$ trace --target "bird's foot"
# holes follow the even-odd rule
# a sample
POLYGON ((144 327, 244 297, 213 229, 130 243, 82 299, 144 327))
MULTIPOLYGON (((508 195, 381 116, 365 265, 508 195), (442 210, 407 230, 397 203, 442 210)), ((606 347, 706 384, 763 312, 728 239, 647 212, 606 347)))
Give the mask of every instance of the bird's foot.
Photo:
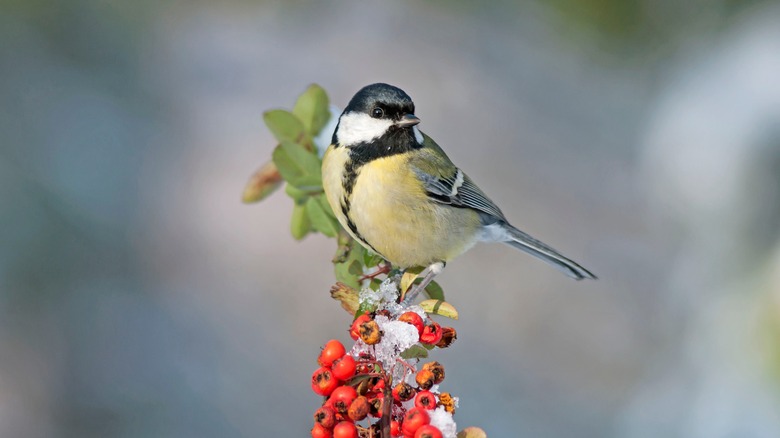
POLYGON ((437 275, 442 271, 445 265, 445 262, 437 262, 430 265, 427 273, 419 284, 414 285, 406 294, 401 303, 402 307, 407 307, 411 305, 419 293, 423 291, 433 279, 437 275))
POLYGON ((411 306, 416 298, 424 289, 424 287, 420 288, 421 284, 417 284, 412 287, 406 294, 404 298, 401 302, 401 306, 405 308, 411 306))

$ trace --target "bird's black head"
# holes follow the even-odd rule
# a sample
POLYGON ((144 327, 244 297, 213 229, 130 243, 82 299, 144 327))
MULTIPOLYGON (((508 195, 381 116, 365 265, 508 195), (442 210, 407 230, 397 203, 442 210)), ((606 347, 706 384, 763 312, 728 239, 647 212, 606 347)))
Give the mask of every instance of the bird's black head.
POLYGON ((396 87, 382 83, 376 83, 364 87, 356 93, 349 103, 344 112, 359 112, 371 115, 374 118, 385 118, 395 120, 399 120, 404 114, 414 114, 414 104, 411 98, 402 90, 396 87))
POLYGON ((391 137, 394 143, 401 142, 407 138, 418 143, 422 144, 422 136, 416 128, 411 129, 421 121, 414 114, 414 104, 411 98, 401 89, 384 83, 377 83, 366 86, 356 93, 343 112, 333 136, 332 143, 349 146, 357 144, 370 143, 384 137, 391 137))

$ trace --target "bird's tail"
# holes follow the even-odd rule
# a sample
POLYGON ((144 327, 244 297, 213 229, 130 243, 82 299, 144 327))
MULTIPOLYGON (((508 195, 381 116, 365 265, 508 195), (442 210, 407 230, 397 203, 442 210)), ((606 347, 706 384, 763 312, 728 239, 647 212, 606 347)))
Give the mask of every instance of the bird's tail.
POLYGON ((507 223, 502 223, 501 226, 506 233, 507 240, 503 240, 503 242, 522 251, 544 260, 563 272, 568 276, 577 280, 588 279, 597 279, 595 275, 574 261, 564 256, 554 249, 507 223))

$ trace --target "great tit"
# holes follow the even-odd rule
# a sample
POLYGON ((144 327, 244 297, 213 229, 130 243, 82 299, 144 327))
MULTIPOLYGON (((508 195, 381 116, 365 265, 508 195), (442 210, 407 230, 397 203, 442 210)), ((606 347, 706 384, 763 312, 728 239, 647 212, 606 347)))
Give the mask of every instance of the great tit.
POLYGON ((383 83, 376 83, 365 87, 356 93, 340 116, 329 147, 324 154, 322 168, 323 187, 329 203, 342 226, 354 239, 398 268, 428 267, 426 275, 410 296, 416 295, 444 268, 445 264, 480 241, 504 243, 544 260, 574 279, 596 279, 591 272, 547 245, 512 226, 501 211, 465 173, 453 164, 446 154, 431 138, 420 131, 413 101, 402 89, 383 83))

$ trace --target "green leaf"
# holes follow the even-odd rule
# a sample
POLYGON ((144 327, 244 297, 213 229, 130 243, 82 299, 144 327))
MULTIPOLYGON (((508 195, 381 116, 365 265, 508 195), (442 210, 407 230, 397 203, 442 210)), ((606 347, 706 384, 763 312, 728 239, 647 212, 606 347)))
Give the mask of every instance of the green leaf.
POLYGON ((418 278, 419 274, 424 270, 424 268, 418 267, 413 267, 405 270, 402 276, 400 283, 399 289, 402 295, 402 300, 405 294, 418 278))
POLYGON ((345 385, 354 387, 358 385, 360 382, 372 379, 375 377, 368 375, 360 375, 360 374, 350 378, 345 382, 344 383, 345 385))
POLYGON ((445 301, 444 294, 442 287, 434 281, 432 281, 426 286, 425 291, 426 295, 431 299, 445 301))
POLYGON ((329 100, 325 91, 318 84, 313 84, 308 87, 306 91, 300 95, 294 107, 292 112, 302 123, 309 135, 313 137, 317 135, 327 123, 330 118, 329 106, 329 100))
POLYGON ((434 314, 457 320, 459 316, 457 310, 450 304, 444 301, 440 300, 432 300, 425 300, 419 303, 420 307, 422 307, 425 312, 429 314, 434 314))
POLYGON ((308 188, 304 190, 291 184, 286 184, 285 189, 285 193, 293 199, 300 203, 305 203, 309 197, 313 197, 317 198, 324 195, 324 191, 320 188, 318 189, 308 188))
POLYGON ((291 142, 301 142, 304 138, 306 134, 304 125, 298 117, 287 111, 278 109, 280 110, 272 110, 268 111, 263 114, 264 121, 267 126, 275 138, 280 142, 288 141, 291 142))
POLYGON ((358 309, 355 313, 356 316, 358 316, 365 313, 371 313, 377 310, 377 303, 371 304, 370 304, 366 302, 362 302, 364 303, 360 303, 358 309))
POLYGON ((361 267, 360 273, 362 276, 362 259, 366 251, 364 247, 356 241, 353 240, 348 256, 348 258, 357 262, 361 267))
POLYGON ((293 209, 291 221, 291 233, 296 240, 301 240, 311 229, 311 224, 306 209, 306 205, 295 203, 293 209))
POLYGON ((306 202, 306 206, 310 221, 314 229, 329 237, 336 237, 339 230, 340 226, 336 219, 332 215, 332 213, 325 210, 320 199, 323 197, 310 197, 306 202))
POLYGON ((363 267, 358 257, 358 259, 353 260, 349 265, 349 272, 357 277, 362 277, 363 273, 363 267))
POLYGON ((345 261, 349 256, 351 249, 356 245, 360 245, 342 228, 339 232, 337 236, 337 248, 336 253, 332 259, 332 263, 341 263, 345 261))
POLYGON ((363 259, 364 266, 369 267, 374 267, 376 266, 383 261, 382 257, 378 255, 368 251, 366 251, 364 256, 363 259))
POLYGON ((364 256, 365 250, 362 246, 349 236, 344 230, 340 228, 337 236, 338 247, 335 255, 333 259, 335 273, 337 280, 357 290, 361 290, 361 283, 359 280, 363 275, 363 266, 362 261, 364 256))
MULTIPOLYGON (((401 278, 399 290, 402 290, 402 298, 411 289, 412 285, 420 283, 423 278, 419 275, 425 269, 421 267, 413 267, 405 270, 401 278)), ((432 280, 426 287, 425 292, 431 299, 444 301, 444 295, 443 290, 439 284, 432 280)))
POLYGON ((352 241, 347 254, 343 262, 334 262, 334 267, 337 280, 359 291, 361 288, 360 278, 363 274, 363 269, 362 260, 365 249, 356 242, 352 241))
POLYGON ((292 199, 296 201, 296 204, 304 204, 307 200, 310 195, 310 192, 305 191, 298 188, 291 184, 285 184, 285 191, 292 199))
POLYGON ((324 212, 331 218, 336 219, 336 216, 333 211, 328 201, 326 196, 323 192, 314 196, 317 201, 320 205, 324 212))
POLYGON ((362 272, 359 261, 349 259, 342 263, 337 263, 334 265, 335 275, 337 280, 359 291, 361 287, 359 280, 362 272))
POLYGON ((428 356, 428 350, 420 344, 415 344, 410 347, 402 352, 401 353, 401 357, 404 359, 427 358, 428 356))
POLYGON ((273 153, 273 160, 283 178, 289 183, 303 190, 321 190, 322 185, 321 174, 321 162, 315 153, 308 150, 296 143, 288 141, 283 141, 275 149, 273 153))

